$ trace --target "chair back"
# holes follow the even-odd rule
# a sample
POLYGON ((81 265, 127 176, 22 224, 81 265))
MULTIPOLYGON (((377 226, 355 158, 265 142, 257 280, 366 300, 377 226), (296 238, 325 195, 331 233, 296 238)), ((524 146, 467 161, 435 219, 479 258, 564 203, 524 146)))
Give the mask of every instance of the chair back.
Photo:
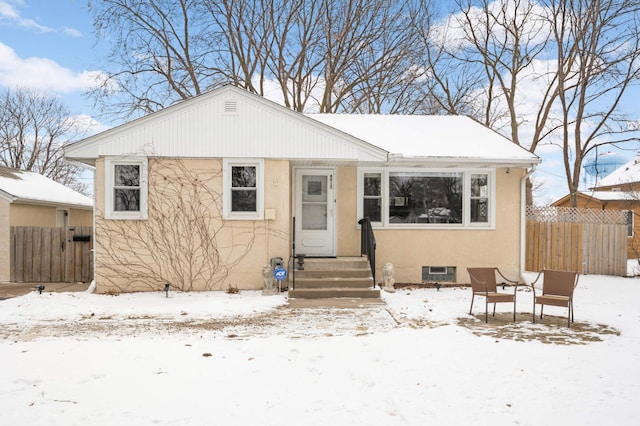
POLYGON ((496 277, 496 267, 486 267, 484 268, 467 268, 470 278, 472 288, 473 292, 497 292, 496 277))
POLYGON ((577 283, 577 278, 578 274, 576 272, 551 270, 544 270, 543 290, 543 294, 557 295, 559 296, 572 297, 572 294, 577 283))

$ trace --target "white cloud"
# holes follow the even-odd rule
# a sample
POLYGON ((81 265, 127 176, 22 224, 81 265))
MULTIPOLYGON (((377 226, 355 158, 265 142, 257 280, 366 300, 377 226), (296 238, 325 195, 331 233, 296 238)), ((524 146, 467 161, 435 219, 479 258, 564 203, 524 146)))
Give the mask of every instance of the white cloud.
POLYGON ((102 72, 95 70, 85 70, 79 73, 64 67, 52 60, 45 58, 38 57, 20 58, 11 47, 0 42, 0 86, 12 88, 21 87, 63 93, 86 90, 96 86, 102 77, 102 72))
POLYGON ((0 18, 5 19, 10 19, 14 20, 19 18, 20 16, 16 8, 7 2, 2 0, 0 0, 0 18))
POLYGON ((80 31, 74 28, 68 27, 64 26, 66 27, 63 27, 63 32, 68 35, 75 38, 79 38, 83 36, 83 33, 80 31))
POLYGON ((85 114, 80 114, 78 115, 70 116, 69 118, 72 127, 77 134, 83 135, 85 137, 96 134, 109 129, 110 127, 98 121, 93 117, 85 114))
POLYGON ((488 4, 486 13, 482 8, 474 6, 469 8, 466 15, 461 11, 448 16, 432 28, 432 40, 437 46, 441 46, 454 51, 470 47, 472 43, 468 35, 473 31, 480 39, 486 34, 484 29, 487 23, 491 26, 494 38, 499 40, 513 38, 500 23, 505 22, 521 28, 523 33, 527 35, 526 43, 532 45, 544 42, 548 33, 551 29, 547 21, 544 17, 548 15, 548 10, 533 0, 527 0, 517 3, 510 0, 496 0, 488 4), (473 29, 468 23, 473 22, 473 29))
POLYGON ((47 26, 43 25, 32 19, 27 18, 23 18, 18 10, 14 5, 20 6, 24 6, 24 2, 20 1, 12 1, 0 0, 0 21, 6 21, 24 28, 36 30, 42 32, 51 32, 55 30, 47 26))

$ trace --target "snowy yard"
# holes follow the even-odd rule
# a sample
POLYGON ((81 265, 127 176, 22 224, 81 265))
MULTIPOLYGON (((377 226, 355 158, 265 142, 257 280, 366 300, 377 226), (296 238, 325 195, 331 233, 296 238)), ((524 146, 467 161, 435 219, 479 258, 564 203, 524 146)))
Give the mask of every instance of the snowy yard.
POLYGON ((566 309, 545 307, 546 318, 535 325, 531 323, 532 292, 518 292, 518 323, 509 322, 509 304, 498 305, 498 314, 485 325, 482 302, 476 302, 473 316, 469 316, 470 289, 459 288, 404 290, 383 294, 385 305, 356 309, 290 309, 284 295, 262 296, 260 292, 224 293, 154 293, 105 296, 86 293, 32 294, 0 302, 0 424, 7 425, 406 425, 510 424, 527 425, 640 425, 637 401, 640 390, 640 279, 582 275, 575 296, 575 322, 569 330, 565 323, 566 309))

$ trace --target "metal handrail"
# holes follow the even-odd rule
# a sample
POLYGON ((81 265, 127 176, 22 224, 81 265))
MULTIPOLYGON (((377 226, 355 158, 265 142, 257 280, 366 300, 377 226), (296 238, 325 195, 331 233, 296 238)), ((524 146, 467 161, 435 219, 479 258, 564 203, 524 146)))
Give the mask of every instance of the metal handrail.
POLYGON ((290 260, 291 270, 291 290, 295 290, 295 274, 296 244, 296 220, 295 215, 292 219, 292 256, 290 260))
POLYGON ((371 223, 369 217, 364 217, 357 222, 361 227, 361 255, 366 255, 368 259, 370 266, 373 278, 373 286, 375 289, 376 283, 376 271, 375 260, 376 242, 371 223))

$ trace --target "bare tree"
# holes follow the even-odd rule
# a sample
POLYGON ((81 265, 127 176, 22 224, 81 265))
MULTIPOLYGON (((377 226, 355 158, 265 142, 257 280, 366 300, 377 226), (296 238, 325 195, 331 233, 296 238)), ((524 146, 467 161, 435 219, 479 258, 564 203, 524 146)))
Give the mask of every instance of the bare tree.
POLYGON ((221 54, 218 44, 223 38, 222 32, 210 24, 207 11, 201 1, 186 0, 91 0, 88 5, 94 16, 94 26, 98 37, 111 42, 111 51, 107 59, 116 66, 91 94, 97 102, 107 113, 126 118, 155 111, 182 99, 197 95, 207 88, 225 80, 225 71, 219 68, 215 58, 221 54))
POLYGON ((557 79, 561 116, 558 122, 557 142, 562 148, 567 185, 571 196, 571 205, 575 206, 583 161, 589 153, 604 145, 620 144, 631 141, 638 142, 637 131, 630 125, 631 119, 620 111, 621 102, 632 86, 638 84, 640 73, 638 62, 640 58, 640 33, 638 29, 640 14, 640 2, 621 0, 562 0, 548 4, 552 16, 554 46, 557 52, 557 79))
POLYGON ((80 168, 65 161, 63 157, 62 147, 64 143, 79 135, 68 110, 58 98, 21 88, 14 90, 6 90, 0 96, 0 164, 7 167, 39 173, 60 183, 82 192, 86 192, 86 187, 79 179, 82 172, 80 168))
MULTIPOLYGON (((470 115, 480 122, 505 134, 515 143, 535 153, 541 143, 559 145, 562 149, 569 192, 575 194, 578 188, 582 162, 587 154, 597 146, 631 141, 629 119, 619 112, 620 103, 630 86, 638 83, 638 2, 621 0, 550 0, 539 2, 528 0, 505 0, 473 2, 469 0, 456 0, 458 11, 428 39, 434 42, 427 52, 434 94, 445 111, 470 115), (461 75, 467 78, 468 85, 461 81, 461 75)), ((533 203, 532 186, 528 184, 527 203, 533 203)))
POLYGON ((93 0, 91 4, 97 33, 112 44, 110 63, 115 66, 97 91, 93 92, 94 97, 109 113, 126 117, 150 112, 223 84, 233 84, 261 95, 270 95, 274 87, 287 107, 301 112, 311 108, 326 112, 348 111, 397 112, 408 106, 415 110, 426 95, 419 82, 424 79, 424 70, 414 66, 417 49, 418 26, 430 21, 430 0, 225 0, 218 1, 174 0, 93 0))

